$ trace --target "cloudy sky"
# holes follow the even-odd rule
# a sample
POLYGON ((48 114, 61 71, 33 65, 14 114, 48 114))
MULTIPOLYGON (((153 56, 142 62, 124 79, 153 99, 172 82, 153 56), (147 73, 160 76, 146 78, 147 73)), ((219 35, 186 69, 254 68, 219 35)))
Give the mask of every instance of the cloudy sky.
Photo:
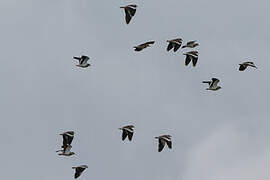
POLYGON ((46 180, 51 179, 64 180, 73 179, 72 166, 86 164, 90 167, 79 179, 84 180, 89 179, 102 180, 114 179, 123 180, 210 180, 269 179, 270 158, 269 129, 270 125, 269 116, 269 74, 270 63, 269 59, 270 25, 269 1, 263 0, 229 0, 225 1, 209 0, 178 0, 156 1, 138 0, 132 1, 76 0, 0 0, 0 22, 1 26, 0 43, 2 64, 0 68, 1 91, 0 95, 1 123, 0 129, 1 149, 1 178, 6 179, 46 180), (184 66, 183 49, 175 53, 166 51, 166 40, 182 37, 184 42, 191 40, 198 40, 199 61, 196 67, 184 66), (78 154, 72 157, 60 157, 54 152, 61 146, 62 140, 58 133, 72 129, 76 132, 72 149, 78 154), (166 148, 161 153, 157 153, 157 143, 154 137, 163 134, 172 134, 173 150, 166 148), (118 7, 133 3, 138 5, 137 13, 129 25, 125 25, 124 12, 118 7), (117 128, 129 124, 136 125, 133 142, 121 141, 121 133, 117 128), (213 77, 219 78, 222 89, 216 92, 205 91, 207 85, 200 82, 213 77), (82 69, 75 66, 77 62, 71 58, 84 54, 89 55, 91 68, 82 69), (248 69, 244 72, 238 72, 238 63, 248 60, 254 61, 259 69, 248 69), (157 41, 152 47, 136 53, 132 47, 149 40, 157 41))

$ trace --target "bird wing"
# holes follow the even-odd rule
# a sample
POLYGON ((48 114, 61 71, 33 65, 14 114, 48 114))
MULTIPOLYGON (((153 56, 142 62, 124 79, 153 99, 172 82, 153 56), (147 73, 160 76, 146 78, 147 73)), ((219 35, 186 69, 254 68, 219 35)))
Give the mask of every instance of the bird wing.
POLYGON ((85 167, 79 166, 80 167, 76 167, 75 172, 75 176, 74 174, 75 179, 79 177, 85 169, 85 167))
POLYGON ((189 46, 194 44, 195 43, 197 42, 195 41, 190 41, 186 43, 188 44, 186 45, 190 45, 189 46))
POLYGON ((66 132, 62 135, 63 137, 63 146, 61 147, 65 148, 66 146, 71 144, 74 136, 74 132, 66 132))
POLYGON ((194 68, 196 66, 198 59, 198 57, 192 57, 192 61, 194 68))
POLYGON ((125 140, 126 136, 127 138, 128 132, 124 129, 123 129, 122 136, 122 140, 125 140))
POLYGON ((174 52, 175 52, 180 48, 181 44, 182 43, 178 44, 180 43, 175 43, 174 46, 174 52))
POLYGON ((212 78, 212 84, 211 82, 210 87, 216 87, 220 80, 216 78, 212 78))
POLYGON ((172 149, 172 141, 168 141, 168 139, 166 142, 169 148, 172 149))
POLYGON ((75 171, 74 178, 77 179, 81 174, 82 173, 77 170, 79 168, 76 168, 75 171))
POLYGON ((185 63, 186 67, 190 62, 191 60, 191 56, 187 54, 186 55, 185 63))
POLYGON ((246 62, 247 65, 252 67, 257 68, 255 64, 253 63, 255 62, 246 62))
POLYGON ((129 24, 131 20, 132 16, 128 8, 125 8, 125 19, 127 24, 129 24))
POLYGON ((239 71, 243 71, 248 67, 246 65, 242 64, 241 64, 239 68, 239 71))
POLYGON ((128 132, 127 135, 128 133, 128 137, 129 141, 131 141, 133 136, 133 132, 128 132))
POLYGON ((167 47, 167 51, 170 51, 173 47, 173 43, 169 42, 168 46, 167 47))
POLYGON ((165 141, 163 139, 159 138, 158 152, 161 152, 163 149, 165 145, 165 141))
POLYGON ((131 6, 127 6, 126 9, 130 12, 128 13, 132 16, 134 16, 136 12, 136 8, 135 8, 131 6))
POLYGON ((89 57, 87 56, 82 56, 81 60, 82 59, 83 60, 79 63, 82 64, 86 64, 89 59, 89 57))

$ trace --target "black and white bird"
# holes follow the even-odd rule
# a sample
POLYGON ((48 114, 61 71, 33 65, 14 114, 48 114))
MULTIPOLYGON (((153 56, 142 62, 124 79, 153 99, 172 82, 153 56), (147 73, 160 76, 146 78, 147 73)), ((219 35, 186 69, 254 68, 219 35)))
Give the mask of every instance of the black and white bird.
POLYGON ((200 45, 196 42, 198 41, 190 41, 186 43, 187 44, 181 47, 183 48, 187 48, 185 47, 193 48, 198 46, 200 45))
POLYGON ((71 168, 76 170, 75 171, 74 178, 77 179, 82 173, 87 167, 88 169, 88 166, 86 165, 80 165, 82 166, 73 167, 71 168))
POLYGON ((166 143, 167 145, 170 149, 172 148, 172 144, 171 137, 170 135, 162 135, 154 138, 158 139, 158 152, 161 152, 163 149, 166 143))
POLYGON ((135 49, 133 50, 137 51, 140 51, 150 46, 150 44, 154 44, 156 42, 154 41, 149 41, 147 42, 134 47, 135 49))
POLYGON ((131 141, 134 133, 134 128, 133 130, 134 126, 132 125, 129 125, 125 126, 121 128, 118 129, 122 130, 122 140, 124 141, 126 138, 127 136, 130 142, 131 141))
POLYGON ((72 142, 74 137, 74 131, 67 131, 65 132, 60 134, 63 138, 63 143, 62 148, 64 148, 68 146, 69 144, 70 146, 72 142))
POLYGON ((72 146, 70 145, 65 146, 62 150, 55 151, 58 152, 62 152, 57 155, 70 156, 71 156, 75 154, 76 153, 72 152, 71 151, 72 146))
POLYGON ((257 68, 254 63, 255 62, 244 62, 240 64, 238 65, 240 65, 239 70, 240 71, 244 71, 248 66, 253 67, 257 69, 257 68))
POLYGON ((123 6, 119 8, 123 8, 125 12, 125 16, 126 24, 129 24, 133 16, 135 15, 137 6, 136 4, 130 4, 132 5, 123 6))
POLYGON ((83 55, 80 57, 73 57, 74 59, 79 60, 79 64, 75 66, 81 67, 84 68, 85 68, 89 66, 92 66, 88 63, 86 62, 90 59, 89 58, 88 56, 83 55))
POLYGON ((207 83, 209 86, 210 87, 205 90, 209 90, 216 91, 222 88, 221 87, 216 85, 220 82, 220 80, 216 78, 212 78, 212 81, 203 81, 203 83, 207 83))
POLYGON ((167 40, 168 44, 169 43, 167 47, 167 51, 170 51, 173 47, 174 52, 175 52, 179 49, 182 44, 182 39, 180 38, 176 38, 178 39, 167 40))
POLYGON ((198 51, 190 51, 182 54, 186 56, 185 63, 186 67, 192 60, 193 67, 195 67, 197 63, 198 59, 198 53, 199 55, 198 51))

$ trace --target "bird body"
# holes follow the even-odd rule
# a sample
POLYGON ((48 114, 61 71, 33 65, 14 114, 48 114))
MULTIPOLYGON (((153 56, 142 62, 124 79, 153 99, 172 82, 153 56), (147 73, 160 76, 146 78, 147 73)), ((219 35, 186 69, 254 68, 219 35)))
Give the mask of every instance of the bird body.
POLYGON ((57 155, 67 156, 71 156, 75 154, 75 153, 70 151, 72 147, 71 145, 67 145, 67 146, 62 149, 64 150, 59 150, 55 152, 62 152, 57 155))
POLYGON ((169 135, 162 135, 154 138, 158 139, 158 152, 161 152, 163 149, 166 143, 169 149, 172 149, 172 145, 171 136, 169 135))
POLYGON ((127 136, 130 142, 131 141, 134 133, 134 128, 133 130, 134 126, 132 125, 129 125, 125 126, 121 128, 118 129, 122 130, 122 140, 124 141, 126 138, 127 136))
POLYGON ((188 48, 193 48, 197 46, 198 46, 200 45, 196 42, 198 41, 191 41, 187 42, 187 44, 181 47, 183 48, 190 47, 188 48))
POLYGON ((154 44, 156 42, 154 41, 149 41, 147 42, 134 47, 135 49, 133 50, 137 51, 140 51, 150 46, 150 44, 154 44))
POLYGON ((222 88, 221 87, 216 85, 220 82, 220 80, 216 78, 212 78, 212 81, 203 81, 203 83, 207 83, 209 86, 210 87, 205 90, 209 90, 216 91, 222 88))
POLYGON ((170 51, 173 47, 174 52, 176 52, 180 47, 182 43, 182 39, 180 38, 176 38, 178 39, 167 40, 168 44, 169 43, 167 47, 167 51, 170 51))
POLYGON ((137 6, 136 4, 130 4, 132 5, 122 6, 119 8, 123 8, 125 12, 125 16, 126 24, 129 24, 133 16, 135 15, 137 6))
POLYGON ((239 70, 240 71, 244 71, 248 66, 253 67, 257 69, 257 68, 254 63, 255 62, 244 62, 240 64, 238 65, 240 65, 239 70))

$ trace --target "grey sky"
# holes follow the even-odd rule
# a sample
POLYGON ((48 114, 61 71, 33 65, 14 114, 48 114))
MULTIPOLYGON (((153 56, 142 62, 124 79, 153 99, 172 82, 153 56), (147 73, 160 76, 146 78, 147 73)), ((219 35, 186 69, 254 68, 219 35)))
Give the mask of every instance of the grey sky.
POLYGON ((47 0, 0 0, 0 21, 1 25, 0 42, 2 64, 0 68, 1 91, 0 95, 1 123, 0 129, 1 145, 1 162, 0 167, 3 179, 27 179, 32 180, 73 179, 72 165, 88 164, 89 168, 80 179, 158 180, 208 180, 269 179, 270 158, 269 131, 269 74, 269 43, 270 39, 269 2, 265 0, 255 1, 248 0, 228 1, 206 0, 131 1, 47 0), (200 44, 198 65, 194 68, 184 66, 183 49, 176 53, 166 51, 166 40, 181 37, 184 41, 197 40, 200 44), (76 132, 72 147, 77 156, 67 158, 58 156, 55 152, 61 145, 62 138, 57 134, 67 130, 72 130, 76 132), (157 143, 154 137, 163 134, 172 134, 173 150, 166 149, 161 153, 157 153, 157 143), (118 7, 132 3, 138 4, 137 13, 129 25, 125 25, 124 12, 118 7), (127 124, 135 124, 134 142, 121 142, 121 133, 118 128, 127 124), (220 78, 222 89, 216 92, 205 91, 206 85, 200 82, 214 77, 220 78), (81 69, 75 66, 77 62, 71 58, 83 54, 90 55, 91 68, 81 69), (244 72, 238 72, 238 63, 247 60, 253 60, 259 69, 248 69, 244 72), (155 45, 140 52, 134 52, 132 47, 149 40, 156 40, 155 45))

